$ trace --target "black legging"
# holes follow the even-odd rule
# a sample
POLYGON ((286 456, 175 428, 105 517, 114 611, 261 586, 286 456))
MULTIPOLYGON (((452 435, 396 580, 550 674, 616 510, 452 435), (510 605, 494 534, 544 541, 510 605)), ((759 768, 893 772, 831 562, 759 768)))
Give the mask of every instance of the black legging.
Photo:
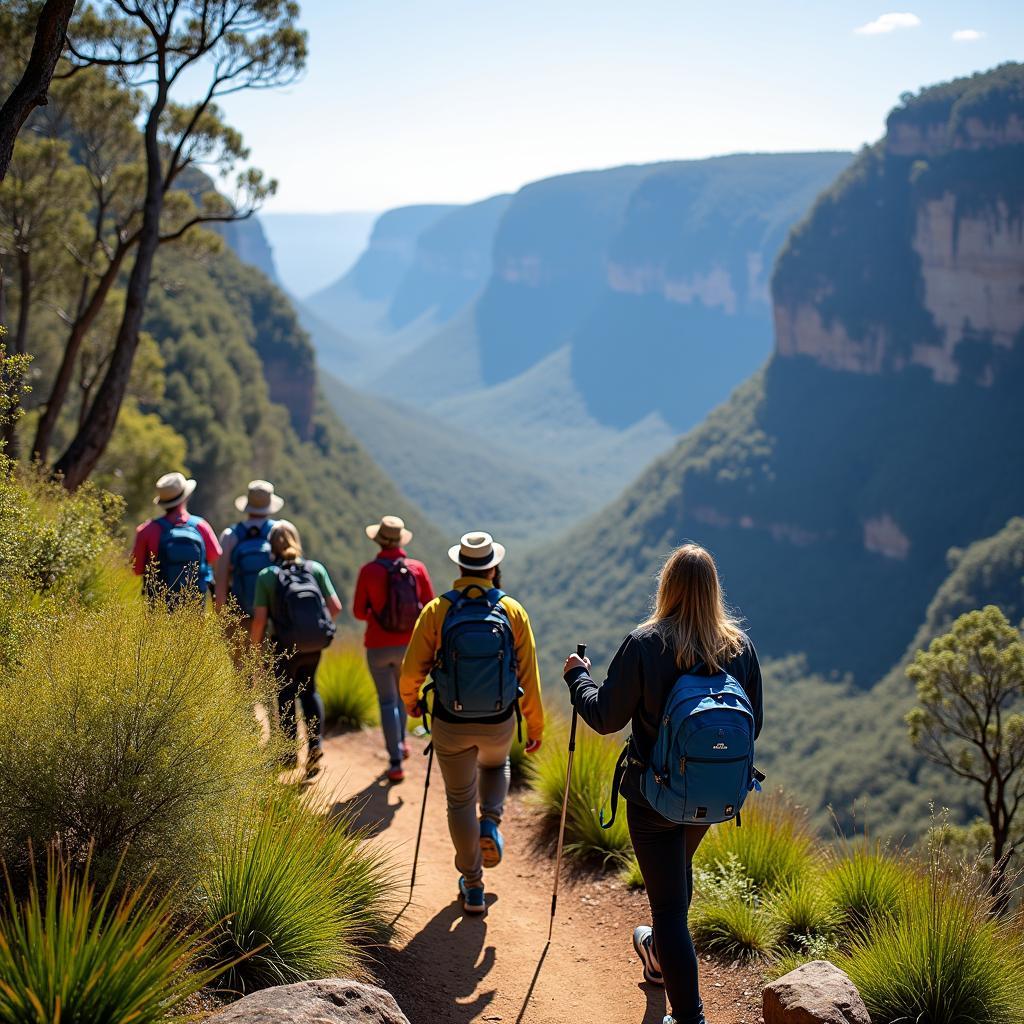
POLYGON ((679 1024, 703 1024, 704 1018, 698 983, 698 964, 687 921, 693 886, 693 855, 710 826, 704 825, 681 825, 669 821, 645 804, 629 801, 627 805, 627 819, 632 843, 643 878, 652 912, 655 946, 673 1016, 679 1024))
POLYGON ((296 704, 300 705, 306 725, 309 750, 319 749, 321 742, 321 733, 324 714, 323 702, 316 689, 315 675, 321 656, 320 652, 280 655, 276 669, 279 687, 278 698, 280 725, 286 736, 293 741, 297 738, 296 704))

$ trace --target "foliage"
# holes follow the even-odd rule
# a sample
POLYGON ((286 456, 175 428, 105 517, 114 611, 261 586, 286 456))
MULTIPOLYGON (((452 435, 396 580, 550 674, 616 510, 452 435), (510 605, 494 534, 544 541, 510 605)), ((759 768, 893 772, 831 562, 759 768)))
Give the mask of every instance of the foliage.
POLYGON ((215 977, 216 971, 195 970, 196 959, 206 951, 206 940, 180 928, 174 917, 169 894, 157 899, 145 888, 130 889, 118 898, 113 881, 101 893, 56 850, 48 852, 45 881, 33 878, 26 899, 19 901, 9 883, 7 913, 0 916, 0 1019, 21 1024, 46 1024, 66 1020, 82 1024, 146 1024, 187 1019, 179 1014, 186 999, 215 977))
POLYGON ((204 913, 212 935, 211 961, 228 966, 223 980, 229 991, 245 992, 264 987, 329 976, 356 977, 362 973, 355 940, 381 934, 391 882, 388 865, 379 852, 363 845, 362 836, 344 821, 333 821, 326 812, 326 805, 305 803, 283 790, 239 816, 213 867, 202 881, 204 913))
POLYGON ((635 854, 630 854, 627 858, 624 866, 621 871, 619 876, 621 881, 627 888, 634 889, 641 889, 645 888, 645 883, 635 854))
POLYGON ((356 729, 360 729, 379 724, 380 720, 377 692, 368 668, 364 649, 351 647, 333 647, 326 652, 321 660, 317 675, 317 687, 324 704, 325 727, 329 728, 340 725, 356 729))
POLYGON ((734 960, 749 960, 768 957, 776 949, 778 941, 778 927, 772 916, 756 903, 736 898, 723 901, 699 901, 691 908, 689 923, 692 938, 698 948, 734 960))
POLYGON ((823 877, 823 889, 829 901, 838 911, 840 928, 846 936, 862 934, 876 922, 892 920, 897 913, 903 893, 917 884, 917 877, 912 865, 889 852, 878 843, 871 845, 865 842, 855 846, 847 845, 842 855, 830 864, 823 877))
POLYGON ((842 922, 842 914, 833 901, 829 892, 817 879, 808 878, 789 883, 773 894, 770 903, 770 913, 778 924, 781 944, 796 950, 805 950, 815 941, 831 941, 837 933, 842 922))
MULTIPOLYGON (((6 345, 0 341, 0 433, 6 434, 7 429, 21 414, 21 403, 24 396, 30 393, 31 388, 26 382, 31 358, 25 355, 8 354, 6 345)), ((0 323, 0 340, 7 336, 6 328, 0 323)), ((0 446, 0 458, 4 450, 0 446)))
POLYGON ((926 651, 919 651, 906 674, 917 686, 918 705, 906 716, 912 742, 932 761, 956 775, 981 787, 992 834, 992 856, 998 874, 1003 874, 1006 849, 1016 811, 1024 798, 1024 639, 999 608, 991 604, 983 610, 970 612, 957 619, 949 633, 933 640, 926 651))
POLYGON ((132 885, 153 872, 159 884, 181 879, 187 885, 199 875, 221 837, 230 829, 235 806, 271 784, 276 749, 264 745, 251 707, 261 694, 251 690, 250 679, 264 679, 257 664, 236 669, 219 620, 193 604, 173 611, 143 602, 135 593, 127 600, 111 600, 86 614, 60 615, 26 646, 15 669, 0 680, 0 850, 15 871, 23 867, 28 842, 38 851, 57 836, 71 861, 82 864, 91 848, 97 877, 109 878, 123 855, 122 882, 132 885))
POLYGON ((706 868, 728 863, 734 858, 757 891, 767 892, 801 881, 813 871, 820 856, 818 845, 808 823, 806 812, 788 801, 782 793, 776 793, 766 796, 753 796, 744 807, 741 828, 732 823, 715 826, 708 833, 698 848, 694 860, 695 866, 706 868))
MULTIPOLYGON (((621 747, 618 738, 598 735, 585 727, 578 728, 566 822, 565 853, 583 860, 622 860, 631 849, 624 807, 620 802, 619 811, 612 829, 603 829, 599 822, 599 813, 603 808, 606 816, 611 812, 608 803, 612 778, 621 747)), ((548 726, 542 749, 526 761, 526 771, 535 801, 549 826, 556 829, 560 819, 565 787, 568 753, 568 729, 563 721, 548 726)))
POLYGON ((987 1024, 1014 1024, 1024 1016, 1024 959, 1019 938, 1010 922, 991 916, 992 902, 969 875, 959 879, 934 865, 922 884, 903 889, 895 918, 875 920, 863 935, 855 939, 849 951, 836 956, 836 962, 849 974, 864 999, 873 1021, 888 1024, 910 1020, 941 1024, 958 1024, 963 1021, 983 1021, 987 1024))

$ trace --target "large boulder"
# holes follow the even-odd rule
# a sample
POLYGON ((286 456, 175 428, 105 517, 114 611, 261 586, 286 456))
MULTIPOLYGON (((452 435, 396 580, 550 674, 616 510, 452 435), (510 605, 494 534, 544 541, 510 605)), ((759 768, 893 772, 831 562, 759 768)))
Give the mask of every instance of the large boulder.
POLYGON ((763 1012, 764 1024, 871 1024, 869 1015, 863 1001, 848 975, 828 961, 819 960, 810 962, 782 977, 765 989, 763 995, 763 1012))
POLYGON ((269 988, 250 995, 207 1018, 207 1024, 411 1024, 389 992, 369 985, 342 979, 325 979, 269 988))

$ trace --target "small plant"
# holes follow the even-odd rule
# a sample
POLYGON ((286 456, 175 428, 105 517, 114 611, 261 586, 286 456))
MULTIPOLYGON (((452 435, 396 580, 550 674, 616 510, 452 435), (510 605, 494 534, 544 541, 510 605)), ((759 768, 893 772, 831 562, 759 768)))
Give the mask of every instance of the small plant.
MULTIPOLYGON (((566 853, 582 860, 624 860, 631 848, 625 817, 625 805, 620 802, 618 815, 612 829, 603 829, 599 822, 599 812, 603 807, 607 816, 612 777, 622 744, 615 738, 599 735, 585 728, 578 729, 566 826, 566 853)), ((525 768, 535 799, 549 825, 556 828, 561 814, 567 767, 567 729, 563 722, 549 732, 541 751, 526 762, 525 768)))
POLYGON ((753 796, 743 808, 741 828, 729 823, 713 826, 697 850, 694 865, 704 867, 727 862, 732 855, 736 858, 755 888, 761 892, 777 889, 804 878, 814 870, 820 858, 817 842, 803 810, 788 802, 781 793, 764 797, 753 796))
POLYGON ((825 873, 823 880, 823 890, 828 900, 838 911, 841 931, 848 936, 862 934, 874 920, 891 919, 897 914, 904 891, 918 883, 917 875, 911 863, 888 852, 879 844, 869 845, 847 846, 844 854, 832 863, 825 873))
POLYGON ((330 728, 338 726, 357 729, 378 725, 380 721, 378 698, 376 688, 367 666, 365 654, 362 650, 354 647, 341 647, 328 650, 322 659, 317 674, 317 687, 324 704, 325 727, 330 728))
POLYGON ((779 926, 780 942, 792 950, 802 951, 819 942, 831 943, 844 919, 842 913, 833 903, 823 888, 816 880, 808 878, 802 881, 791 882, 771 895, 767 908, 779 926))
POLYGON ((361 958, 354 942, 382 934, 390 884, 388 865, 381 855, 363 844, 361 835, 328 815, 324 805, 309 806, 285 792, 279 792, 238 819, 234 833, 202 886, 206 920, 212 935, 211 959, 218 964, 230 964, 223 977, 228 990, 239 992, 329 976, 360 976, 361 958))
POLYGON ((66 1020, 81 1024, 154 1024, 174 1019, 183 1002, 215 977, 216 970, 195 970, 195 961, 205 953, 205 938, 178 930, 168 896, 154 900, 144 888, 129 889, 117 899, 112 882, 100 895, 86 878, 89 864, 81 874, 51 849, 47 859, 45 887, 32 877, 25 900, 19 903, 8 880, 7 914, 0 915, 0 1020, 20 1024, 47 1024, 66 1020))
POLYGON ((1024 1017, 1024 956, 1011 924, 992 915, 994 900, 970 873, 958 879, 933 861, 928 877, 902 891, 897 912, 891 917, 875 917, 846 954, 836 955, 836 963, 846 970, 863 997, 873 1021, 883 1024, 917 1020, 931 1024, 958 1024, 965 1021, 992 1024, 1018 1024, 1024 1017))
POLYGON ((620 873, 620 879, 627 888, 634 889, 641 889, 645 888, 645 883, 635 855, 630 854, 627 859, 625 865, 620 873))
POLYGON ((735 960, 750 960, 767 957, 776 949, 779 937, 778 927, 774 919, 757 902, 736 897, 723 900, 696 901, 690 911, 689 925, 692 938, 697 948, 735 960))

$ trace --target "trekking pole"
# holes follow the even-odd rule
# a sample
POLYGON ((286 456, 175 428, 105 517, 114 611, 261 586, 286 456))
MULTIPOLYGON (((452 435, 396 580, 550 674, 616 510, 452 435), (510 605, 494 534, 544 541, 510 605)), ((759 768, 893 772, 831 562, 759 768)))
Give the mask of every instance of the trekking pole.
POLYGON ((415 885, 418 861, 427 801, 427 794, 429 789, 431 772, 434 756, 433 742, 432 741, 424 752, 428 758, 424 790, 416 841, 410 886, 410 900, 412 899, 415 885))
MULTIPOLYGON (((553 926, 556 912, 561 862, 563 850, 565 829, 573 763, 578 719, 578 712, 574 702, 572 713, 567 764, 566 780, 561 813, 556 855, 556 862, 549 927, 548 942, 550 943, 553 932, 553 926)), ((578 644, 576 652, 581 659, 585 657, 586 651, 586 644, 578 644)))

